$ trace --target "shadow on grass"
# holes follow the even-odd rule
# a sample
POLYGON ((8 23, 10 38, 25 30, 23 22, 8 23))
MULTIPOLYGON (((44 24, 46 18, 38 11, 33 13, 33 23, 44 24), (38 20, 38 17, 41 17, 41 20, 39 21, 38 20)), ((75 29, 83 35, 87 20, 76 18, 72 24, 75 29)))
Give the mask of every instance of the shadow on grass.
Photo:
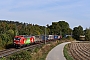
POLYGON ((5 47, 6 49, 15 48, 13 44, 11 44, 13 43, 9 44, 5 47))

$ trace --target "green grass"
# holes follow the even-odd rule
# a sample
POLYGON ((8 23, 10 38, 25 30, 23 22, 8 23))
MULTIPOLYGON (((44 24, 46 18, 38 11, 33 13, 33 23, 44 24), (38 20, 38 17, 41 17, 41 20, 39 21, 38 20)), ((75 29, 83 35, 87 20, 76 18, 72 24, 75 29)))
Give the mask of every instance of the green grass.
POLYGON ((64 55, 67 60, 73 60, 73 58, 69 55, 68 50, 68 45, 69 44, 65 45, 64 49, 63 53, 64 51, 64 55))

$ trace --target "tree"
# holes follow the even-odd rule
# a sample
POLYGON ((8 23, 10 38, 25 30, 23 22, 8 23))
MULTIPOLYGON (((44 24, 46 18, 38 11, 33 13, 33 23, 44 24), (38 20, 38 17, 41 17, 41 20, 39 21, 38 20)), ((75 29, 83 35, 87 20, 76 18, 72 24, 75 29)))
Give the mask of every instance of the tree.
POLYGON ((78 40, 79 40, 80 35, 84 35, 83 27, 81 26, 77 26, 79 27, 74 27, 73 32, 73 37, 78 40))
POLYGON ((60 31, 61 31, 63 37, 70 32, 68 30, 69 28, 70 30, 69 25, 67 22, 63 21, 59 21, 58 23, 61 29, 60 31))
POLYGON ((54 35, 55 33, 56 35, 60 34, 60 31, 61 29, 58 23, 57 22, 53 22, 52 25, 52 26, 53 31, 52 29, 54 35))
POLYGON ((2 49, 3 44, 2 43, 2 39, 0 35, 0 49, 2 49))
POLYGON ((70 35, 72 34, 72 29, 70 28, 67 29, 67 34, 70 35))
POLYGON ((90 27, 89 29, 87 28, 86 27, 85 34, 85 40, 89 40, 90 42, 90 27))
POLYGON ((9 42, 10 42, 14 41, 12 40, 14 37, 15 32, 11 29, 6 32, 6 33, 9 37, 9 42))
POLYGON ((2 41, 2 43, 3 47, 7 46, 9 42, 9 40, 10 40, 8 35, 5 33, 1 35, 2 41))
POLYGON ((62 35, 63 37, 67 34, 71 34, 72 30, 72 29, 69 28, 69 24, 67 22, 63 21, 58 21, 60 22, 52 22, 52 25, 48 26, 49 30, 49 34, 51 34, 62 35))

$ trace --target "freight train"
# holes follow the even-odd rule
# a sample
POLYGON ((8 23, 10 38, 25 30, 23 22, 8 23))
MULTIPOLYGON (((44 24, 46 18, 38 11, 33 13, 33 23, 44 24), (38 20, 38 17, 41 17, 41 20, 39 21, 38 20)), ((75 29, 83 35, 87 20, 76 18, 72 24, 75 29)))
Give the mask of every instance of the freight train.
POLYGON ((56 35, 45 35, 47 36, 43 35, 32 36, 26 35, 18 35, 20 36, 15 36, 14 39, 13 43, 16 48, 18 47, 22 47, 28 45, 39 42, 45 42, 45 40, 48 41, 53 40, 57 40, 62 38, 62 36, 56 35))

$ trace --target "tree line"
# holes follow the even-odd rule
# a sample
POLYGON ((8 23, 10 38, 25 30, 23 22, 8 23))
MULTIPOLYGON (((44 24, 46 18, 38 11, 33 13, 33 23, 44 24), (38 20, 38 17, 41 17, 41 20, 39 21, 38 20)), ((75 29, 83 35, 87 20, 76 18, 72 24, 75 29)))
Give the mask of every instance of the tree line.
POLYGON ((86 31, 85 29, 84 31, 82 26, 74 27, 75 28, 71 29, 68 23, 64 21, 54 22, 52 22, 52 25, 48 25, 47 23, 47 26, 42 26, 35 24, 25 23, 16 21, 12 21, 0 20, 0 50, 1 48, 5 48, 5 47, 13 42, 14 36, 19 35, 45 35, 45 27, 46 29, 46 34, 49 35, 53 35, 51 34, 56 35, 62 35, 62 37, 65 37, 67 35, 71 35, 72 33, 73 37, 74 38, 78 40, 80 35, 85 35, 86 36, 86 40, 90 40, 90 36, 89 38, 90 34, 90 28, 86 28, 86 31))

